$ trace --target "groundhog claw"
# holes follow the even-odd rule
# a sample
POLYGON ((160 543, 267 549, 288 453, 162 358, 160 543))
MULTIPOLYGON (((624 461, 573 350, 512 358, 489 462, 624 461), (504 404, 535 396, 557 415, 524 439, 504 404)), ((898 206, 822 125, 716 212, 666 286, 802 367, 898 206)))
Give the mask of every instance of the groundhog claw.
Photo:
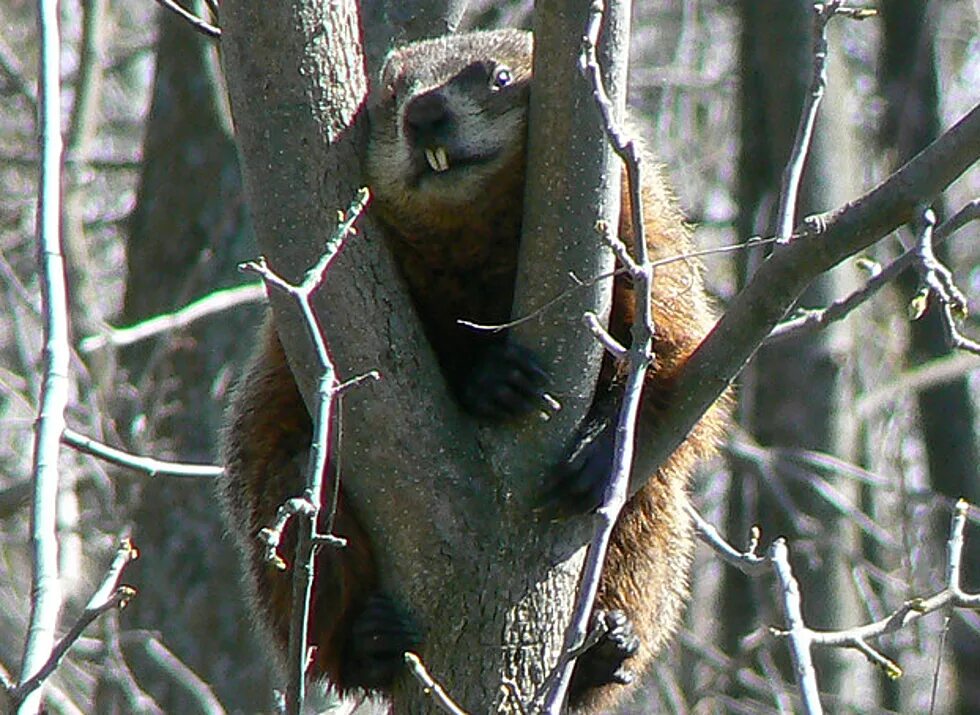
POLYGON ((504 340, 491 345, 478 365, 472 370, 461 391, 460 400, 464 408, 471 413, 484 418, 499 420, 520 416, 542 408, 546 405, 545 387, 548 380, 547 372, 542 368, 533 352, 510 340, 504 340))
POLYGON ((593 646, 578 658, 569 688, 570 698, 574 700, 578 695, 591 688, 612 683, 619 684, 629 684, 634 678, 634 674, 625 667, 624 663, 638 652, 641 641, 634 631, 632 623, 624 612, 617 610, 608 611, 596 608, 591 617, 592 628, 604 626, 605 632, 593 646))

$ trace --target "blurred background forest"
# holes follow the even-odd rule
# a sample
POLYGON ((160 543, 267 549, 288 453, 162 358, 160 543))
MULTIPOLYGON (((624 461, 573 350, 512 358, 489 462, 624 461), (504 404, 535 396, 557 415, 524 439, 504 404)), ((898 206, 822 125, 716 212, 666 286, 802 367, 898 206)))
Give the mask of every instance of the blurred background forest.
MULTIPOLYGON (((218 290, 245 284, 235 265, 256 256, 214 44, 147 0, 67 0, 61 4, 64 158, 62 223, 70 295, 72 344, 70 426, 80 433, 138 454, 211 464, 226 396, 248 353, 262 309, 255 290, 237 295, 242 305, 130 344, 108 326, 127 326, 179 309, 218 290)), ((723 457, 694 484, 695 504, 734 544, 745 544, 752 524, 761 526, 763 545, 787 536, 808 625, 837 630, 880 619, 912 598, 943 588, 950 514, 958 496, 970 500, 964 584, 972 593, 980 588, 979 357, 949 352, 934 310, 912 322, 907 308, 920 287, 911 269, 841 323, 764 347, 739 380, 738 423, 723 457)), ((105 615, 89 628, 49 684, 45 701, 51 713, 166 713, 270 712, 275 683, 243 609, 231 540, 223 535, 209 480, 140 475, 64 448, 58 506, 60 576, 66 592, 63 629, 72 623, 105 571, 121 534, 131 534, 142 555, 124 575, 139 593, 126 610, 105 615)), ((646 0, 635 5, 629 104, 645 142, 665 165, 702 247, 725 247, 755 235, 772 235, 777 193, 810 77, 812 5, 804 0, 646 0)), ((831 22, 829 82, 801 195, 801 215, 838 207, 877 183, 980 101, 980 5, 974 0, 879 0, 877 19, 831 22)), ((3 0, 0 4, 0 523, 0 669, 17 676, 27 624, 30 596, 29 508, 32 434, 40 382, 42 324, 35 244, 37 68, 36 2, 3 0)), ((799 709, 784 643, 769 632, 782 624, 769 576, 745 577, 700 545, 685 628, 627 712, 714 713, 786 713, 799 709)), ((932 615, 876 643, 904 672, 894 681, 855 650, 821 649, 816 668, 828 712, 980 713, 980 614, 963 610, 932 615)), ((811 287, 803 304, 821 308, 860 287, 874 264, 886 265, 913 242, 907 230, 882 241, 862 261, 840 266, 811 287)), ((951 237, 939 251, 976 314, 980 311, 980 245, 976 221, 951 237)), ((709 284, 722 307, 765 256, 761 247, 707 258, 709 284)), ((529 26, 529 3, 473 1, 466 26, 529 26)), ((975 166, 935 204, 941 220, 980 195, 980 173, 975 166)), ((963 332, 980 336, 980 322, 968 319, 963 332)))

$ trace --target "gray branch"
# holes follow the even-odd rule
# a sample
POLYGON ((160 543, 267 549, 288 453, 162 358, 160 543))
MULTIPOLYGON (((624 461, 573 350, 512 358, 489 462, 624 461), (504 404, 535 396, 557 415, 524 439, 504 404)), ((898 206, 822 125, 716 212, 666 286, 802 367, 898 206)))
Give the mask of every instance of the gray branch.
MULTIPOLYGON (((19 680, 21 686, 38 674, 51 657, 62 597, 58 568, 57 507, 59 479, 58 459, 68 397, 69 379, 69 358, 67 293, 60 230, 61 192, 61 121, 58 7, 56 0, 43 0, 39 3, 40 51, 39 84, 39 119, 41 150, 37 230, 39 268, 41 275, 44 329, 44 371, 35 436, 32 475, 34 486, 31 527, 32 561, 31 613, 19 680)), ((19 702, 18 715, 34 715, 41 707, 41 691, 36 689, 19 702)))

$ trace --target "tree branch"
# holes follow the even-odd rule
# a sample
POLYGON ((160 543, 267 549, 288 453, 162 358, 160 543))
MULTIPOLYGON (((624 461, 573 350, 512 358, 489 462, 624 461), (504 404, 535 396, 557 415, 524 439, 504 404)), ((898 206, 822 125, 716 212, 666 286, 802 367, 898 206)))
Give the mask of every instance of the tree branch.
MULTIPOLYGON (((871 267, 872 276, 864 286, 848 296, 822 309, 808 309, 776 326, 771 332, 766 342, 774 342, 814 332, 842 319, 873 296, 882 288, 915 263, 917 252, 917 246, 900 255, 882 270, 876 266, 871 267)), ((966 204, 952 217, 935 229, 933 241, 942 242, 969 222, 980 218, 980 199, 974 199, 966 204)))
POLYGON ((813 4, 814 20, 812 61, 813 61, 811 82, 802 111, 790 157, 784 171, 779 196, 776 235, 780 244, 789 241, 796 221, 796 209, 798 193, 819 107, 826 90, 827 76, 828 45, 826 30, 828 23, 842 4, 841 0, 832 0, 827 3, 817 3, 813 4))
POLYGON ((103 334, 86 336, 79 343, 79 351, 84 354, 89 353, 107 346, 122 347, 171 331, 188 326, 199 320, 240 305, 265 302, 266 298, 265 287, 259 282, 214 291, 172 312, 156 316, 122 328, 114 328, 107 326, 103 334))
POLYGON ((686 365, 676 388, 677 399, 664 417, 664 428, 645 443, 634 474, 648 475, 678 446, 701 415, 722 393, 814 278, 846 258, 864 249, 914 217, 918 207, 931 200, 980 157, 980 109, 974 108, 954 126, 895 173, 861 197, 836 210, 806 220, 794 238, 764 262, 745 288, 733 299, 724 315, 686 365))
MULTIPOLYGON (((41 154, 37 230, 38 258, 41 275, 44 328, 44 372, 35 435, 33 469, 34 491, 31 522, 32 564, 31 615, 23 655, 19 682, 22 686, 39 673, 51 656, 62 597, 58 571, 57 511, 59 476, 58 462, 60 437, 64 428, 69 382, 68 308, 60 230, 61 190, 61 162, 60 43, 57 0, 43 0, 38 4, 40 36, 39 97, 41 154)), ((18 709, 19 715, 32 715, 40 710, 41 692, 37 690, 26 695, 18 709)))
MULTIPOLYGON (((624 109, 613 104, 604 84, 596 50, 605 10, 602 0, 593 0, 583 36, 581 51, 581 71, 589 83, 593 99, 601 116, 603 133, 621 161, 628 180, 636 257, 630 256, 627 247, 611 233, 612 226, 619 226, 616 208, 611 211, 617 223, 608 223, 605 217, 595 225, 605 227, 605 241, 620 258, 636 288, 637 316, 633 329, 631 346, 626 352, 629 366, 623 400, 616 428, 616 442, 610 482, 594 521, 593 533, 563 644, 563 653, 571 653, 584 642, 613 529, 626 502, 634 450, 636 421, 646 372, 652 361, 653 326, 651 300, 653 284, 653 270, 647 251, 643 211, 640 157, 632 139, 627 137, 617 118, 624 109)), ((576 659, 572 657, 563 659, 559 666, 559 677, 544 695, 543 712, 556 714, 561 711, 576 659)), ((611 24, 629 36, 628 13, 626 19, 613 17, 611 24)), ((617 47, 624 54, 617 59, 624 64, 629 44, 625 42, 617 47)))
POLYGON ((462 710, 452 699, 444 689, 431 675, 427 670, 421 660, 416 654, 409 652, 405 654, 405 661, 409 666, 412 674, 422 686, 425 693, 429 695, 438 707, 451 715, 467 715, 466 711, 462 710))
POLYGON ((276 526, 261 530, 268 547, 270 559, 282 567, 282 560, 275 554, 285 524, 293 517, 300 517, 297 529, 298 536, 293 569, 293 595, 288 648, 289 680, 287 688, 286 708, 289 715, 298 715, 304 711, 308 639, 316 554, 319 545, 342 549, 348 542, 332 533, 340 487, 340 473, 335 474, 326 525, 327 533, 323 535, 317 533, 323 493, 324 477, 327 472, 334 401, 339 389, 335 368, 314 311, 312 299, 314 292, 320 288, 330 267, 337 259, 346 238, 354 234, 354 222, 361 217, 369 198, 368 189, 361 189, 346 213, 339 216, 339 225, 326 243, 320 259, 307 272, 301 283, 293 286, 268 268, 264 259, 245 264, 241 269, 258 274, 267 284, 285 293, 294 300, 301 314, 319 363, 320 373, 313 409, 313 437, 310 447, 307 469, 307 485, 302 497, 289 498, 278 511, 276 526))
POLYGON ((129 538, 125 537, 121 540, 114 559, 100 585, 92 595, 83 612, 73 626, 58 642, 52 649, 46 662, 29 678, 21 682, 11 693, 12 699, 20 704, 22 710, 26 706, 25 701, 32 693, 39 692, 39 688, 51 675, 60 664, 70 648, 77 642, 86 629, 94 620, 107 611, 116 608, 123 608, 135 595, 135 590, 128 586, 119 586, 118 583, 127 564, 138 557, 138 552, 133 546, 129 538))
POLYGON ((115 448, 81 434, 66 426, 61 434, 61 441, 78 451, 103 460, 109 463, 143 472, 152 477, 157 475, 184 478, 215 478, 221 474, 222 468, 215 465, 201 465, 170 462, 132 454, 115 448))
POLYGON ((221 30, 217 27, 211 24, 182 7, 174 0, 156 0, 157 3, 168 11, 173 13, 185 21, 197 32, 212 40, 218 41, 221 36, 221 30))
POLYGON ((823 711, 819 696, 819 690, 810 650, 811 641, 810 632, 806 627, 803 619, 801 597, 798 583, 793 575, 789 562, 788 548, 784 539, 779 538, 773 544, 770 550, 769 557, 777 576, 781 592, 780 603, 789 628, 786 634, 790 644, 790 650, 794 666, 794 674, 798 688, 802 697, 804 710, 807 715, 820 715, 823 711))
POLYGON ((941 321, 948 345, 952 348, 962 349, 980 355, 980 345, 960 334, 955 323, 957 317, 965 317, 967 310, 967 300, 955 284, 950 270, 936 257, 933 246, 933 234, 936 220, 935 213, 930 209, 926 209, 921 216, 921 225, 915 249, 915 264, 924 286, 923 291, 912 304, 920 306, 915 309, 914 317, 919 319, 925 311, 929 295, 933 297, 936 308, 940 311, 941 321))

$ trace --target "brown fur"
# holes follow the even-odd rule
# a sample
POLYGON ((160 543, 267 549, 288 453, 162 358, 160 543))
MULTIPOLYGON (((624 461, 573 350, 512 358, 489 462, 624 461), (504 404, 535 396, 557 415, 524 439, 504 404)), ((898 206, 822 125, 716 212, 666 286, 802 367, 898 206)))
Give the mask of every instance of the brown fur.
MULTIPOLYGON (((531 40, 526 33, 503 31, 451 37, 407 46, 391 56, 372 101, 372 134, 365 167, 375 198, 373 210, 384 225, 388 242, 411 292, 426 331, 450 382, 456 381, 479 353, 485 339, 457 325, 458 317, 487 324, 509 320, 523 205, 526 109, 531 67, 531 40), (408 101, 434 89, 447 97, 459 126, 446 145, 452 169, 446 176, 426 171, 425 157, 407 151, 403 113, 408 101), (504 62, 511 70, 515 82, 505 91, 485 93, 453 77, 477 59, 504 62), (492 151, 492 159, 465 165, 458 157, 492 151)), ((253 604, 280 647, 286 643, 291 577, 263 563, 256 533, 271 522, 278 504, 301 491, 311 424, 273 330, 265 328, 266 336, 243 379, 231 408, 224 449, 226 472, 223 493, 229 520, 250 570, 253 604)), ((626 665, 641 673, 674 632, 684 603, 693 537, 684 509, 687 480, 696 462, 713 453, 725 416, 717 410, 709 413, 650 481, 629 501, 615 529, 597 600, 600 609, 620 609, 630 617, 643 646, 626 665)), ((648 374, 641 414, 641 432, 656 428, 657 413, 670 401, 673 379, 714 321, 696 260, 670 262, 656 270, 654 305, 656 367, 648 374)), ((318 560, 312 641, 319 649, 314 669, 336 682, 352 608, 376 587, 377 578, 368 538, 342 500, 336 528, 352 545, 345 551, 322 550, 318 560)), ((648 169, 642 192, 648 245, 654 260, 691 251, 688 230, 657 170, 648 169)), ((630 285, 617 278, 610 329, 625 342, 635 306, 630 285)), ((591 691, 581 709, 604 712, 629 689, 614 684, 591 691)), ((630 241, 628 196, 624 203, 620 235, 630 241)), ((608 360, 600 380, 609 383, 616 368, 608 360)))

